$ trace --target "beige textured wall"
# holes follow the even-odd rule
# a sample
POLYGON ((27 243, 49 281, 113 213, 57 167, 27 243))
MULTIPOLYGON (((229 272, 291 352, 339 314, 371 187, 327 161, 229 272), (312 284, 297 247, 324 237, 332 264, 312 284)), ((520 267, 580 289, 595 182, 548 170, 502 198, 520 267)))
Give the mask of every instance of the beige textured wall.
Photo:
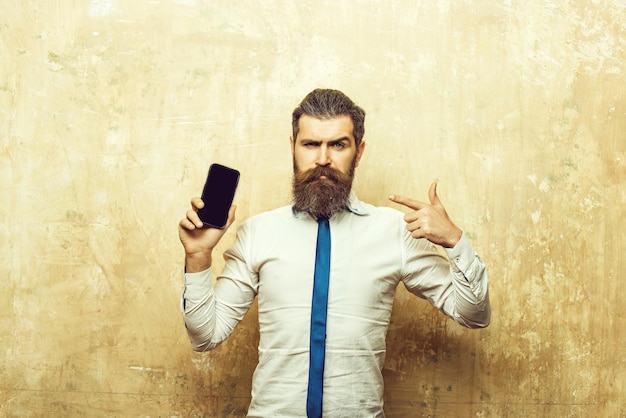
MULTIPOLYGON (((438 178, 440 196, 455 220, 464 227, 490 269, 493 322, 487 330, 469 331, 454 325, 421 301, 399 292, 388 338, 386 409, 389 417, 541 417, 626 417, 625 237, 626 217, 626 1, 582 1, 288 1, 112 0, 0 1, 0 416, 243 416, 247 405, 258 337, 253 309, 226 345, 209 354, 197 355, 190 350, 179 312, 182 252, 175 228, 192 195, 199 194, 209 163, 217 161, 240 168, 243 174, 237 198, 239 220, 289 201, 291 166, 288 143, 291 110, 306 93, 318 86, 343 89, 367 110, 366 152, 354 186, 362 198, 383 206, 390 192, 426 199, 429 182, 438 178)), ((223 242, 233 242, 234 227, 223 242)))

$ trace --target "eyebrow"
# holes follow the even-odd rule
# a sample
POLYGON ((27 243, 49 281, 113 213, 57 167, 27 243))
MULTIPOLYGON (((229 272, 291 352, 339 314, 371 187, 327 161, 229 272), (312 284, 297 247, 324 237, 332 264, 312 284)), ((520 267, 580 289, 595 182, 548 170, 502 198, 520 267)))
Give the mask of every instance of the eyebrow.
MULTIPOLYGON (((343 137, 328 141, 329 144, 334 144, 342 142, 346 142, 350 143, 350 137, 346 136, 343 137)), ((317 140, 304 138, 299 141, 303 142, 319 144, 325 141, 320 140, 317 140)))
POLYGON ((346 136, 339 138, 328 142, 332 144, 336 143, 345 142, 351 143, 349 142, 351 142, 349 137, 347 136, 346 136))

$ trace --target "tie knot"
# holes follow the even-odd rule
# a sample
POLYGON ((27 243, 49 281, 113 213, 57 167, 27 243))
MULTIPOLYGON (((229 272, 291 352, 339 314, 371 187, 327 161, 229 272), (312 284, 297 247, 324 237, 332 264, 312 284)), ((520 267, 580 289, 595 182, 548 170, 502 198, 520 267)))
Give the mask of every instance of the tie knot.
POLYGON ((329 218, 325 217, 321 217, 323 218, 318 218, 317 220, 318 224, 322 224, 327 223, 329 222, 329 218))

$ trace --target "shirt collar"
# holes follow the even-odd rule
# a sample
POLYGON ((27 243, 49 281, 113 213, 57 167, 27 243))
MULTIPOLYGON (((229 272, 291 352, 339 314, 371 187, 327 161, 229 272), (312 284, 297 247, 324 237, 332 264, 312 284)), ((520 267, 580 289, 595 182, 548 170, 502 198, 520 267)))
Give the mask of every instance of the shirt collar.
MULTIPOLYGON (((359 200, 352 189, 350 192, 347 210, 357 215, 362 216, 368 215, 369 213, 363 202, 359 200)), ((293 216, 297 218, 305 214, 304 212, 296 210, 292 202, 292 208, 293 216)))

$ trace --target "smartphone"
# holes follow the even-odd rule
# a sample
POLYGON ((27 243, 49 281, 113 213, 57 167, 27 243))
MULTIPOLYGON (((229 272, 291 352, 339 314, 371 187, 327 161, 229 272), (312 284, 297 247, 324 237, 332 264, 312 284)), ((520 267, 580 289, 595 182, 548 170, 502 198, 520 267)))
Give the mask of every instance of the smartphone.
POLYGON ((204 203, 204 207, 198 210, 198 215, 205 226, 223 229, 227 222, 229 210, 232 204, 239 179, 240 174, 237 170, 218 164, 212 164, 209 169, 207 177, 201 197, 204 203))

